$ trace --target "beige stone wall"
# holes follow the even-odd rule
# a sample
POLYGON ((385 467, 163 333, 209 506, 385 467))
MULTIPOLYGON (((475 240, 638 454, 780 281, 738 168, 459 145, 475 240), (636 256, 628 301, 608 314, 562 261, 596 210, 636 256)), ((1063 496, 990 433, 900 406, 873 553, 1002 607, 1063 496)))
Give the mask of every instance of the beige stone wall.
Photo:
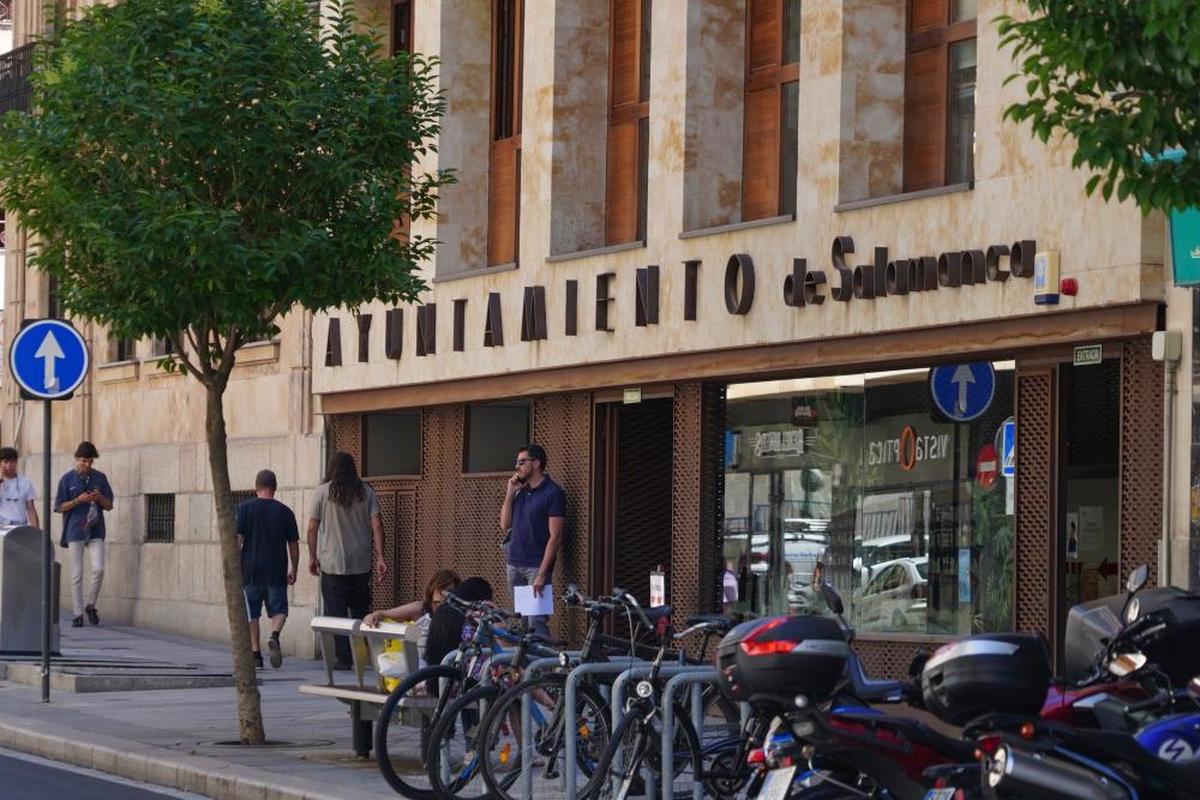
MULTIPOLYGON (((798 206, 796 220, 681 237, 682 232, 705 225, 735 221, 739 199, 725 195, 740 179, 740 114, 727 49, 740 47, 740 4, 731 0, 694 0, 654 4, 648 240, 644 247, 553 263, 555 154, 554 111, 556 52, 533 43, 555 41, 554 16, 547 1, 527 4, 520 268, 432 285, 422 299, 440 305, 437 355, 414 358, 415 314, 405 314, 404 358, 388 361, 379 346, 370 363, 314 370, 317 394, 441 381, 589 362, 617 362, 662 354, 856 335, 980 320, 995 320, 1162 299, 1162 216, 1143 218, 1134 206, 1084 196, 1087 173, 1070 169, 1070 145, 1056 141, 1045 147, 1026 129, 1002 120, 1003 106, 1019 97, 1019 84, 1002 85, 1014 67, 990 20, 1019 6, 1006 0, 982 0, 979 5, 979 55, 974 188, 964 191, 839 211, 840 202, 880 196, 899 187, 897 132, 902 131, 900 3, 875 4, 812 0, 803 4, 800 91, 798 206), (1033 305, 1031 281, 1021 279, 918 294, 794 309, 782 303, 782 283, 797 257, 835 277, 829 262, 831 241, 838 235, 853 236, 857 251, 849 264, 870 263, 873 247, 887 247, 891 258, 930 255, 1027 239, 1061 254, 1062 274, 1080 279, 1080 294, 1053 308, 1033 305), (725 263, 732 253, 749 253, 757 270, 757 299, 747 316, 732 316, 725 311, 722 285, 725 263), (634 269, 650 264, 661 265, 660 324, 636 330, 634 269), (545 285, 549 339, 522 344, 512 332, 519 332, 523 287, 545 285), (614 271, 613 333, 592 330, 595 275, 614 271), (500 293, 506 338, 504 347, 483 347, 487 293, 500 293), (683 260, 699 260, 699 321, 683 321, 683 260), (563 336, 565 281, 579 281, 579 335, 563 336), (451 352, 451 307, 455 299, 465 299, 465 353, 451 352), (727 160, 719 171, 700 177, 718 149, 727 160), (719 80, 726 89, 714 100, 713 82, 719 80), (709 120, 694 123, 704 102, 709 120)), ((481 207, 465 219, 466 204, 456 199, 440 228, 486 224, 481 207)), ((480 102, 474 84, 455 80, 442 72, 451 103, 480 102)), ((451 191, 485 202, 485 183, 469 175, 451 191)), ((321 316, 313 324, 316 348, 323 350, 327 323, 321 316)), ((468 136, 457 118, 444 138, 468 136)), ((437 3, 419 6, 417 14, 437 15, 437 3)), ((454 38, 442 13, 441 42, 454 38)), ((596 81, 603 81, 607 66, 595 64, 596 81)))

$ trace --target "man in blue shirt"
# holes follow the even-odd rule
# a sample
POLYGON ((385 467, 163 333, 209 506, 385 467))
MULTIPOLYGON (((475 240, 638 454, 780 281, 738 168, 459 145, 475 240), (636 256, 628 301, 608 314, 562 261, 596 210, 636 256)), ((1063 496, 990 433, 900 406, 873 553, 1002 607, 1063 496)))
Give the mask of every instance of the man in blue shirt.
MULTIPOLYGON (((540 597, 544 587, 550 583, 557 554, 562 543, 565 525, 566 499, 564 489, 546 474, 547 456, 544 449, 536 444, 529 444, 518 450, 515 473, 508 480, 505 498, 500 511, 501 530, 512 532, 507 551, 507 577, 511 589, 521 586, 532 586, 535 595, 540 597)), ((547 616, 530 617, 533 631, 548 639, 547 616)))
POLYGON ((85 612, 93 625, 99 625, 99 616, 96 607, 104 572, 105 558, 104 552, 105 528, 104 512, 113 509, 113 492, 105 475, 91 466, 99 454, 92 442, 82 441, 74 452, 76 468, 63 475, 59 482, 54 507, 56 512, 64 514, 61 546, 70 550, 74 610, 73 627, 82 627, 85 612), (91 576, 86 607, 82 587, 85 551, 90 555, 91 576))
POLYGON ((282 663, 282 652, 279 636, 288 614, 287 586, 295 584, 299 561, 298 528, 295 516, 291 509, 274 498, 277 487, 276 474, 265 468, 256 475, 255 484, 256 498, 239 506, 236 515, 236 524, 241 552, 244 592, 249 620, 249 630, 254 660, 258 669, 263 667, 260 639, 259 621, 264 603, 272 623, 272 631, 268 644, 271 666, 278 669, 282 663))

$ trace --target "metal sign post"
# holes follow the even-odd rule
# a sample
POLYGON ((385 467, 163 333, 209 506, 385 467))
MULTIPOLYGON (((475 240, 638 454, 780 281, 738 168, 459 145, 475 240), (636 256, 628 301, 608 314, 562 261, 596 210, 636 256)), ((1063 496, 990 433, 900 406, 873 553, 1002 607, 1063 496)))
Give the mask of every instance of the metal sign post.
POLYGON ((41 681, 43 702, 49 702, 53 596, 53 555, 50 537, 51 503, 52 401, 70 399, 73 392, 82 382, 88 371, 89 357, 85 340, 68 322, 55 319, 24 321, 22 328, 12 341, 8 354, 10 372, 20 387, 25 399, 43 399, 43 513, 42 626, 41 681))

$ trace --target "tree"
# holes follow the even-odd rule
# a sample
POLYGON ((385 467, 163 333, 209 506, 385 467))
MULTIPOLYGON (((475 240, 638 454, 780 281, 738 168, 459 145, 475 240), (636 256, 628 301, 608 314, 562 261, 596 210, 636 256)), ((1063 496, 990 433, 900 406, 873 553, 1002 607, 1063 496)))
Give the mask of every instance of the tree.
POLYGON ((322 33, 310 5, 300 0, 122 0, 118 5, 93 7, 41 44, 33 78, 35 114, 5 116, 0 137, 0 201, 38 241, 31 266, 57 278, 64 307, 73 316, 97 321, 121 337, 168 337, 180 346, 169 362, 196 379, 206 393, 206 432, 237 688, 240 738, 249 745, 265 741, 245 616, 228 466, 223 397, 240 345, 277 334, 279 317, 295 307, 317 311, 379 299, 394 303, 412 301, 424 287, 414 268, 432 253, 433 241, 394 233, 396 220, 432 215, 436 190, 448 177, 414 172, 416 161, 432 148, 444 104, 435 87, 435 62, 420 56, 380 57, 375 40, 357 31, 353 14, 338 5, 322 33))
POLYGON ((1061 132, 1076 141, 1073 167, 1087 167, 1097 172, 1086 185, 1089 195, 1100 187, 1106 201, 1115 191, 1120 201, 1132 196, 1146 214, 1152 209, 1169 210, 1200 205, 1200 39, 1200 4, 1192 0, 1026 0, 1032 16, 1021 20, 1005 15, 998 19, 1002 46, 1011 46, 1020 70, 1008 80, 1024 80, 1028 100, 1008 106, 1004 115, 1018 121, 1028 120, 1042 142, 1061 132), (1179 148, 1187 154, 1178 160, 1163 160, 1162 154, 1179 148))

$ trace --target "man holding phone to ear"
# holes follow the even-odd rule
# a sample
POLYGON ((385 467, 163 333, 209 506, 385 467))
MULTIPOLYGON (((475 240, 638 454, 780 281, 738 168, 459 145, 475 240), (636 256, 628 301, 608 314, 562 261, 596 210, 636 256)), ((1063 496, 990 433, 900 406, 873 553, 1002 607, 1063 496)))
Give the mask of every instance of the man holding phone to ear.
MULTIPOLYGON (((532 586, 535 595, 540 597, 544 587, 551 582, 555 560, 563 539, 565 524, 566 500, 564 489, 545 474, 547 458, 544 448, 536 444, 529 444, 518 450, 515 473, 508 479, 505 498, 500 511, 500 530, 508 531, 511 527, 511 540, 508 545, 506 569, 510 590, 520 586, 532 586)), ((544 637, 549 638, 547 616, 530 617, 532 631, 544 637)))

